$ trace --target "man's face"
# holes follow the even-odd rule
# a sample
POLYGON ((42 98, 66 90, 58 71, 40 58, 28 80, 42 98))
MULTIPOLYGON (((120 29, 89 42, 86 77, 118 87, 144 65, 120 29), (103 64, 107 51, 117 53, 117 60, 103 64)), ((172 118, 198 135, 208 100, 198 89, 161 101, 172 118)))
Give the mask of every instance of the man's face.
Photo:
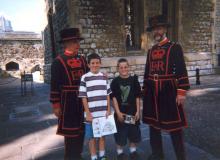
POLYGON ((88 68, 89 67, 91 72, 94 73, 98 73, 101 65, 101 63, 100 59, 91 59, 90 63, 88 64, 88 68))
POLYGON ((80 47, 80 41, 76 39, 68 41, 66 43, 66 49, 74 53, 75 54, 77 54, 80 47))
POLYGON ((120 64, 119 62, 118 69, 119 73, 122 78, 124 77, 124 78, 128 77, 129 73, 129 66, 127 62, 121 62, 120 64))
POLYGON ((166 27, 160 26, 153 28, 152 33, 153 33, 153 37, 155 41, 159 42, 163 40, 167 31, 166 27))

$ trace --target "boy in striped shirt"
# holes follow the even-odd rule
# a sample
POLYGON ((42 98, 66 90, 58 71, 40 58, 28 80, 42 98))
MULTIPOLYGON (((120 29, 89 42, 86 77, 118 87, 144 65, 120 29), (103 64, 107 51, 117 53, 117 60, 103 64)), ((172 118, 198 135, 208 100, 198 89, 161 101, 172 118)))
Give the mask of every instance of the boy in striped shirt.
MULTIPOLYGON (((85 126, 86 130, 85 137, 90 140, 89 141, 89 148, 91 156, 91 160, 97 160, 98 158, 96 154, 96 140, 93 135, 92 126, 92 122, 93 118, 102 117, 110 115, 110 92, 111 94, 110 86, 107 81, 107 77, 102 73, 100 72, 101 60, 100 55, 94 53, 88 56, 88 65, 91 71, 87 73, 82 76, 79 91, 79 97, 81 97, 83 103, 84 109, 86 116, 86 124, 85 126)), ((105 139, 104 137, 100 137, 99 139, 98 137, 99 153, 99 160, 105 160, 107 159, 105 155, 105 139)))

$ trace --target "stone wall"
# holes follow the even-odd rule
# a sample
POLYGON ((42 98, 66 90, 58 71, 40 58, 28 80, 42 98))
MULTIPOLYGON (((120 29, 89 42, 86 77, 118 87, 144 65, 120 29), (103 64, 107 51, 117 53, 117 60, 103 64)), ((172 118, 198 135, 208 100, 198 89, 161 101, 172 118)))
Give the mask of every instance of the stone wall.
MULTIPOLYGON (((214 46, 215 42, 214 37, 214 16, 213 16, 215 4, 213 0, 202 0, 198 1, 184 0, 180 0, 180 17, 179 41, 183 47, 186 59, 188 61, 187 65, 189 70, 195 70, 196 68, 200 68, 202 74, 208 74, 213 72, 212 67, 213 69, 215 58, 213 58, 213 54, 215 54, 214 46)), ((190 71, 189 75, 193 74, 190 71)))
MULTIPOLYGON (((118 71, 117 70, 117 63, 118 59, 122 58, 126 58, 128 60, 130 67, 130 73, 131 75, 135 74, 139 76, 139 80, 141 83, 142 85, 146 59, 146 55, 142 56, 135 56, 117 57, 110 57, 102 58, 102 64, 101 71, 105 73, 107 73, 108 77, 110 80, 111 81, 114 77, 119 75, 118 71)), ((192 54, 194 55, 194 59, 192 55, 191 57, 193 58, 189 61, 190 60, 187 60, 187 55, 185 55, 185 59, 188 61, 186 63, 189 77, 190 76, 195 77, 196 73, 196 68, 202 69, 200 71, 201 76, 202 75, 209 74, 212 72, 212 67, 210 59, 210 57, 205 54, 206 55, 201 55, 201 59, 199 60, 197 60, 197 54, 192 54), (205 69, 210 68, 207 70, 205 69)))
POLYGON ((69 26, 68 23, 68 17, 69 13, 66 0, 64 1, 60 0, 56 1, 52 1, 48 0, 46 1, 47 5, 47 12, 48 24, 45 29, 44 32, 44 37, 43 37, 45 53, 44 56, 45 60, 44 71, 44 79, 46 83, 49 83, 50 81, 50 67, 54 57, 59 54, 63 52, 62 50, 62 46, 59 42, 60 38, 59 32, 60 30, 69 26), (52 42, 52 37, 55 40, 53 41, 52 42), (51 17, 51 18, 48 17, 52 16, 51 17))
POLYGON ((145 19, 148 24, 148 18, 156 15, 161 14, 162 10, 162 1, 160 0, 155 0, 153 1, 149 0, 145 0, 145 19))
POLYGON ((56 55, 60 54, 62 51, 62 47, 59 42, 60 40, 60 36, 59 31, 63 29, 64 28, 68 27, 68 16, 69 12, 67 7, 67 3, 66 1, 68 0, 63 1, 61 0, 57 0, 55 1, 55 5, 54 9, 55 8, 53 16, 53 27, 54 35, 55 45, 55 49, 56 55))
MULTIPOLYGON (((56 54, 62 53, 62 46, 58 43, 59 39, 59 31, 66 27, 79 27, 85 40, 81 41, 81 46, 80 53, 87 55, 89 53, 93 52, 97 53, 103 57, 107 57, 120 56, 125 55, 125 50, 123 20, 121 13, 123 5, 123 1, 109 0, 95 0, 91 2, 90 0, 68 0, 66 1, 56 1, 55 6, 56 4, 55 11, 53 9, 53 26, 55 41, 55 49, 57 52, 56 54)), ((48 82, 50 81, 49 72, 52 61, 49 57, 51 56, 51 37, 49 24, 44 33, 45 45, 45 65, 44 69, 46 74, 45 77, 45 81, 48 82)), ((54 8, 52 4, 49 5, 54 8)))
POLYGON ((51 40, 51 35, 48 33, 50 33, 49 31, 49 27, 47 26, 44 31, 43 41, 44 43, 44 57, 45 63, 43 67, 44 73, 44 79, 46 83, 49 83, 50 78, 49 74, 50 75, 51 62, 53 61, 53 51, 51 43, 52 43, 51 40))
POLYGON ((41 38, 40 37, 39 39, 40 35, 29 33, 25 33, 25 34, 13 32, 13 33, 2 34, 0 40, 0 67, 4 72, 6 69, 6 65, 11 62, 15 62, 19 65, 19 69, 15 71, 6 71, 9 73, 13 76, 20 77, 20 72, 27 71, 25 72, 30 72, 35 70, 34 67, 38 65, 42 70, 44 63, 44 52, 41 38))
MULTIPOLYGON (((114 77, 119 75, 118 71, 117 70, 117 63, 118 59, 122 58, 126 58, 128 60, 130 67, 130 73, 131 75, 135 74, 139 76, 139 81, 142 85, 145 67, 146 59, 147 56, 145 55, 141 56, 136 56, 116 57, 110 57, 102 58, 102 64, 101 71, 105 73, 107 73, 108 77, 110 80, 111 81, 114 77)), ((188 54, 185 54, 185 57, 188 73, 189 76, 195 77, 196 73, 196 69, 199 68, 200 70, 200 74, 203 75, 209 74, 213 72, 212 67, 211 61, 209 55, 203 54, 205 55, 200 55, 200 60, 197 59, 198 54, 191 54, 191 60, 188 60, 187 55, 188 54)))
MULTIPOLYGON (((215 59, 214 63, 216 67, 217 65, 220 66, 220 62, 219 63, 218 60, 217 60, 219 55, 220 58, 220 2, 219 0, 216 0, 215 11, 215 31, 214 29, 215 33, 215 39, 214 37, 215 42, 215 46, 216 52, 215 59)), ((219 62, 220 60, 219 58, 219 62)))
POLYGON ((194 0, 196 1, 188 0, 181 0, 181 15, 182 19, 181 20, 182 30, 180 30, 181 34, 180 38, 180 42, 181 42, 186 53, 197 53, 201 52, 212 53, 213 42, 212 35, 214 20, 212 14, 214 11, 214 3, 210 0, 194 0))
POLYGON ((191 54, 186 54, 184 55, 185 57, 188 73, 189 76, 195 76, 195 71, 197 68, 200 69, 200 73, 201 75, 205 75, 210 74, 214 72, 212 68, 213 68, 212 59, 212 58, 211 54, 199 53, 189 53, 191 54))
POLYGON ((125 47, 123 31, 124 30, 123 26, 122 16, 120 12, 122 8, 121 0, 118 1, 114 0, 96 0, 92 1, 88 0, 80 0, 79 7, 79 23, 82 29, 82 36, 86 39, 82 43, 81 47, 82 49, 82 53, 87 54, 93 52, 97 53, 103 57, 121 56, 125 54, 125 47))
MULTIPOLYGON (((53 26, 55 41, 56 54, 62 53, 62 46, 58 43, 60 30, 66 27, 79 27, 85 40, 81 41, 81 47, 80 52, 86 55, 93 52, 97 53, 108 60, 104 66, 108 65, 111 69, 112 61, 111 60, 115 61, 115 57, 119 57, 124 56, 130 59, 130 58, 137 54, 126 53, 125 44, 124 21, 124 0, 67 0, 65 1, 55 1, 55 9, 51 14, 53 18, 53 26)), ((216 16, 219 12, 220 8, 217 1, 211 0, 192 1, 190 0, 178 0, 179 9, 176 14, 180 15, 178 20, 179 42, 183 47, 187 63, 188 70, 194 70, 197 68, 203 69, 205 68, 209 68, 209 70, 203 70, 202 73, 208 73, 212 72, 212 68, 216 59, 213 57, 215 50, 213 50, 215 41, 217 42, 219 35, 214 39, 214 32, 212 32, 214 28, 214 16, 213 16, 215 4, 216 2, 216 16)), ((143 0, 144 8, 144 26, 148 25, 147 19, 152 16, 162 13, 162 0, 143 0)), ((51 57, 50 36, 50 27, 45 30, 46 51, 45 56, 45 72, 46 82, 50 82, 50 65, 53 59, 51 57)), ((216 17, 216 27, 218 27, 219 22, 217 16, 216 17)), ((139 57, 143 56, 144 52, 138 52, 139 57)), ((216 35, 220 34, 218 28, 216 28, 216 35)), ((193 71, 188 75, 194 75, 193 71)), ((114 74, 111 70, 110 70, 110 74, 114 74)), ((140 64, 133 64, 134 66, 140 64)))
POLYGON ((117 70, 117 63, 118 59, 122 58, 126 58, 128 60, 130 67, 130 73, 131 75, 135 74, 139 76, 139 80, 142 84, 143 81, 143 78, 145 66, 146 60, 146 56, 129 56, 125 57, 120 57, 102 58, 102 64, 101 71, 105 73, 107 73, 109 79, 111 80, 115 77, 119 75, 118 71, 117 70))

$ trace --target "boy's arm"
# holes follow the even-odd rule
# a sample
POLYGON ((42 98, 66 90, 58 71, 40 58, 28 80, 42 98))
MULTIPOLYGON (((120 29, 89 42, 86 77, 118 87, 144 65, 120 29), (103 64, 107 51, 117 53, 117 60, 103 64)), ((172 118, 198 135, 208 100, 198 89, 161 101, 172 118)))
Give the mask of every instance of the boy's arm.
POLYGON ((106 78, 107 90, 107 108, 106 117, 111 114, 110 105, 110 95, 112 92, 110 86, 108 82, 107 77, 104 78, 106 78))
POLYGON ((136 110, 137 110, 135 115, 135 119, 136 121, 140 119, 140 98, 138 96, 136 99, 136 110))
POLYGON ((82 98, 82 102, 83 104, 84 110, 86 113, 86 121, 87 121, 91 122, 93 118, 89 110, 88 102, 87 97, 87 91, 85 79, 85 75, 84 74, 81 78, 80 86, 79 89, 79 93, 78 97, 81 98, 82 98))
POLYGON ((106 117, 110 115, 111 114, 110 103, 110 96, 108 94, 107 99, 107 108, 106 117))
POLYGON ((122 122, 124 121, 124 114, 120 112, 119 106, 116 98, 114 96, 113 99, 113 105, 116 113, 119 121, 122 122))
POLYGON ((82 101, 84 109, 84 110, 86 113, 86 121, 92 122, 93 117, 92 116, 89 110, 88 102, 86 97, 82 97, 82 101))
POLYGON ((121 113, 120 109, 119 108, 118 101, 117 101, 115 93, 117 93, 115 91, 117 88, 117 86, 115 82, 116 82, 116 79, 114 79, 111 84, 111 87, 110 87, 112 91, 111 97, 113 101, 113 106, 115 110, 117 117, 120 122, 124 122, 124 113, 121 113))
POLYGON ((135 90, 136 104, 136 110, 135 119, 136 121, 140 119, 140 104, 141 90, 140 84, 138 80, 138 78, 135 74, 134 79, 135 90))

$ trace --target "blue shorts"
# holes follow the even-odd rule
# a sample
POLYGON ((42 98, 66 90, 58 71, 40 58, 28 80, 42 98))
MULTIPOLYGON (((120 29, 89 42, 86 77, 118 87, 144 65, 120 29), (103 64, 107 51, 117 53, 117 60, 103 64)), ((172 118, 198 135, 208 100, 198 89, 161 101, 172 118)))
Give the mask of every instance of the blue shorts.
POLYGON ((93 132, 92 125, 91 123, 85 123, 85 138, 89 139, 94 138, 93 132))

